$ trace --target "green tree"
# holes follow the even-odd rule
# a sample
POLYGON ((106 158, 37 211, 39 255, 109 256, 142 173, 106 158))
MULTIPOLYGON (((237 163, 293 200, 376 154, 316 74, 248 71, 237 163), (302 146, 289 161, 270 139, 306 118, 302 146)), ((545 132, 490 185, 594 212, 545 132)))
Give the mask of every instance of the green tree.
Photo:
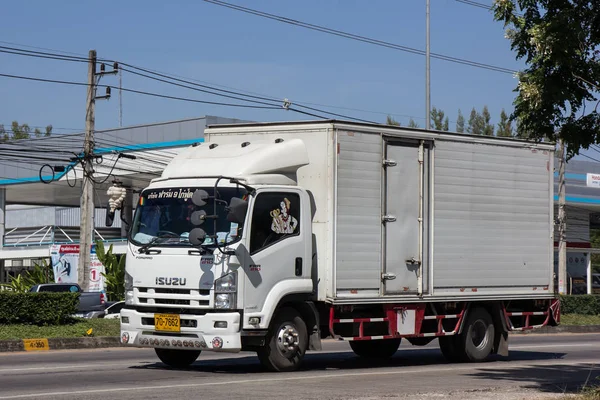
POLYGON ((392 117, 388 115, 386 119, 386 124, 388 125, 397 126, 401 126, 401 124, 396 120, 392 117))
POLYGON ((465 129, 465 120, 463 115, 460 109, 458 111, 458 115, 456 125, 456 132, 460 133, 464 133, 465 129))
POLYGON ((449 131, 449 118, 446 116, 444 120, 444 122, 442 128, 443 131, 449 131))
MULTIPOLYGON (((0 124, 0 142, 6 142, 11 140, 15 140, 28 139, 31 137, 31 127, 27 124, 19 124, 18 121, 12 121, 10 131, 7 131, 4 126, 0 124)), ((52 125, 47 125, 45 128, 45 132, 42 132, 39 128, 35 128, 34 133, 35 137, 47 136, 51 136, 53 128, 52 125)))
POLYGON ((497 136, 500 137, 511 137, 513 136, 513 132, 512 123, 504 109, 503 108, 500 114, 500 120, 498 124, 497 132, 497 136))
POLYGON ((491 116, 488 109, 487 105, 486 104, 483 108, 481 115, 483 124, 483 130, 482 134, 486 136, 493 136, 494 134, 494 125, 490 123, 491 119, 491 116))
POLYGON ((506 29, 506 35, 518 59, 523 59, 527 64, 526 68, 517 74, 518 84, 515 90, 517 95, 514 101, 515 108, 511 119, 520 119, 519 124, 520 135, 537 140, 549 139, 553 141, 558 137, 564 140, 570 158, 580 150, 600 141, 600 114, 595 106, 586 107, 588 102, 597 102, 600 85, 600 19, 600 1, 564 0, 496 0, 493 7, 495 20, 503 22, 506 29))
POLYGON ((414 121, 413 118, 410 118, 409 122, 408 127, 413 128, 419 128, 419 124, 414 121))
POLYGON ((473 108, 470 114, 467 127, 467 132, 476 135, 482 135, 484 128, 484 120, 480 113, 479 113, 473 108))
POLYGON ((0 142, 6 142, 11 139, 10 138, 9 134, 5 129, 4 125, 2 124, 0 124, 0 142))
POLYGON ((15 140, 26 139, 30 138, 30 134, 31 130, 28 124, 24 124, 20 125, 17 121, 13 121, 11 125, 12 134, 12 138, 11 139, 15 140))
POLYGON ((444 111, 436 109, 436 107, 433 107, 430 113, 431 124, 435 130, 443 130, 444 124, 443 122, 445 114, 444 111))

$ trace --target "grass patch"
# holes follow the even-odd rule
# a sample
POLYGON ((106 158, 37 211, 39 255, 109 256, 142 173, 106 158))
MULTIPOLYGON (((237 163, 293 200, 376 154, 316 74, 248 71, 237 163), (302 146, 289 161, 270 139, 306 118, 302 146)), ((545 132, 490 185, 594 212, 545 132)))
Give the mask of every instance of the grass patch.
POLYGON ((81 319, 77 318, 68 324, 52 326, 41 326, 20 324, 0 325, 0 340, 20 339, 41 338, 54 338, 58 337, 63 338, 80 337, 97 336, 120 336, 120 328, 119 319, 81 319), (91 334, 86 333, 92 328, 91 334))
POLYGON ((561 320, 560 325, 600 325, 600 315, 592 315, 570 314, 561 314, 561 320))

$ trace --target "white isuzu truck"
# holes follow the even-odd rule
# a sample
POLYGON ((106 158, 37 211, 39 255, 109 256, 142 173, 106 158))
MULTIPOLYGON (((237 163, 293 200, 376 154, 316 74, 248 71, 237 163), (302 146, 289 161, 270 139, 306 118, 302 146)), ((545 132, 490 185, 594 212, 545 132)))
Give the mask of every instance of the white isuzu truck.
POLYGON ((323 337, 347 340, 358 357, 389 357, 397 351, 402 339, 420 347, 437 338, 444 357, 453 362, 485 360, 490 354, 508 355, 508 332, 559 324, 560 308, 554 288, 553 145, 498 138, 337 121, 221 125, 208 127, 203 138, 173 158, 161 175, 142 191, 130 229, 126 265, 126 306, 121 312, 121 340, 126 345, 154 348, 161 361, 173 367, 192 364, 203 351, 256 351, 263 365, 278 372, 298 369, 307 350, 320 350, 323 337))

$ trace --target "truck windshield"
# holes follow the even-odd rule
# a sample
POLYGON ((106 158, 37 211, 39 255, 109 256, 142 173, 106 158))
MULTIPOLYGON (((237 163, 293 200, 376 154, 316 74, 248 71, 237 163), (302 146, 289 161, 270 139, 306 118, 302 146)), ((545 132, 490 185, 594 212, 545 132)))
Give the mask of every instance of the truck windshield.
MULTIPOLYGON (((192 194, 199 189, 203 189, 212 197, 214 193, 214 187, 175 187, 173 188, 149 189, 142 192, 135 213, 130 235, 130 240, 137 245, 147 244, 151 241, 161 246, 189 246, 189 232, 196 227, 191 221, 191 216, 194 211, 203 210, 209 216, 215 215, 214 201, 211 197, 205 206, 199 207, 192 202, 192 194)), ((236 241, 241 235, 243 227, 239 224, 228 222, 226 218, 227 214, 225 207, 230 201, 232 197, 242 198, 246 193, 245 189, 240 187, 217 188, 217 200, 216 215, 217 229, 214 233, 214 219, 209 218, 201 227, 208 233, 203 245, 214 245, 214 236, 216 235, 220 244, 227 244, 236 241)))

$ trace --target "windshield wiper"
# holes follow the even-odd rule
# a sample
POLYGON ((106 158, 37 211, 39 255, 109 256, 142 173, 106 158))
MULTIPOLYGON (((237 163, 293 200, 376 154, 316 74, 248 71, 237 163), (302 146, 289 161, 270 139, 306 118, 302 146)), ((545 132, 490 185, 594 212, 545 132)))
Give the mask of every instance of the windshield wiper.
POLYGON ((170 238, 170 236, 166 236, 162 235, 164 236, 158 236, 153 238, 152 240, 145 244, 140 247, 138 251, 140 253, 144 253, 148 254, 149 252, 149 248, 154 246, 158 244, 158 243, 161 239, 170 238))

